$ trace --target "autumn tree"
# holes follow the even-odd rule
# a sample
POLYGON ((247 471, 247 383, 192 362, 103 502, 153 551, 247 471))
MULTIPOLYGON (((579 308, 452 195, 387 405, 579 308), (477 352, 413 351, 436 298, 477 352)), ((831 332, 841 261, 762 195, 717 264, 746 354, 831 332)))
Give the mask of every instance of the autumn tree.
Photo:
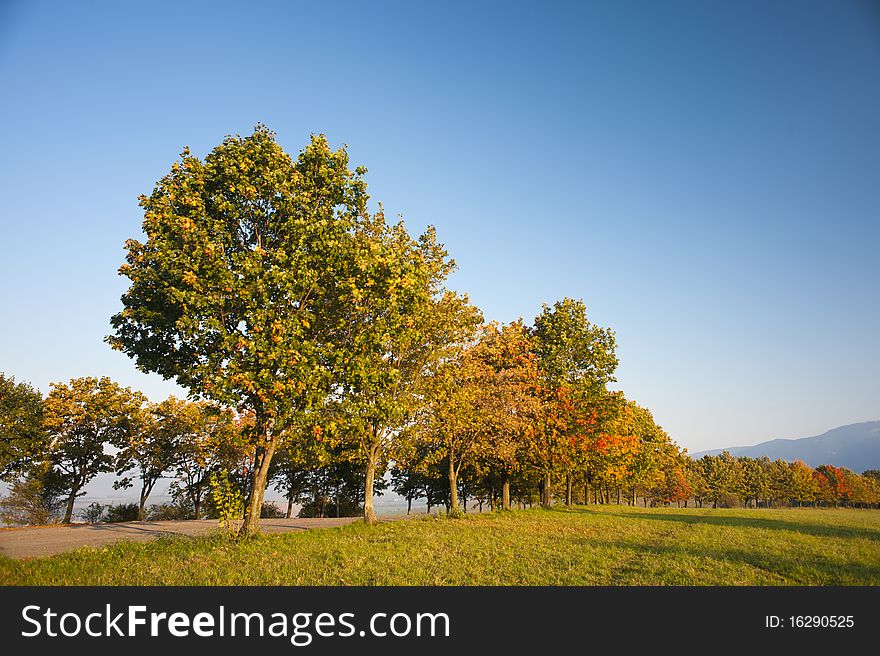
POLYGON ((566 298, 550 306, 545 305, 541 314, 535 319, 532 334, 539 367, 545 408, 544 417, 534 442, 538 465, 544 476, 542 505, 549 508, 552 503, 552 478, 555 465, 561 456, 560 451, 569 422, 569 409, 574 398, 581 404, 604 391, 606 384, 614 380, 613 374, 618 363, 615 353, 615 337, 611 330, 597 326, 587 319, 584 302, 566 298))
POLYGON ((814 470, 799 459, 789 463, 790 476, 789 474, 790 493, 792 502, 797 501, 799 506, 808 503, 815 502, 818 492, 818 488, 817 483, 813 474, 814 470))
MULTIPOLYGON (((138 520, 145 520, 145 506, 151 492, 158 481, 174 468, 180 455, 180 445, 191 427, 184 415, 189 407, 187 403, 172 396, 159 404, 151 404, 134 418, 133 427, 129 434, 128 441, 117 454, 115 468, 117 474, 123 474, 135 470, 141 482, 138 510, 138 520)), ((125 489, 133 486, 135 481, 129 476, 123 476, 114 483, 114 489, 125 489)))
POLYGON ((745 501, 754 500, 755 506, 759 504, 760 499, 767 499, 770 493, 771 464, 768 458, 764 457, 755 459, 744 457, 739 459, 742 468, 743 476, 743 489, 745 497, 745 501))
POLYGON ((54 383, 44 403, 44 424, 52 439, 48 457, 66 494, 67 500, 63 523, 70 523, 75 500, 84 486, 99 473, 112 471, 115 459, 106 446, 122 448, 128 443, 141 409, 146 400, 142 394, 120 386, 108 378, 85 377, 71 380, 68 384, 54 383))
POLYGON ((480 452, 486 450, 489 436, 505 429, 508 410, 505 403, 504 391, 494 369, 482 358, 478 345, 463 349, 436 368, 426 387, 428 402, 408 436, 425 445, 425 450, 433 463, 444 463, 450 491, 450 505, 453 513, 459 512, 459 477, 463 467, 473 461, 480 452))
POLYGON ((718 507, 718 503, 729 504, 735 499, 737 503, 743 494, 743 473, 741 463, 728 452, 724 451, 721 455, 707 455, 700 459, 703 469, 703 474, 709 498, 713 503, 713 507, 718 507))
POLYGON ((491 369, 491 392, 493 400, 493 421, 480 454, 487 470, 498 474, 501 485, 501 508, 507 511, 511 508, 511 480, 515 472, 523 466, 529 442, 533 438, 540 413, 540 400, 538 392, 538 361, 533 349, 532 339, 522 320, 505 325, 490 324, 475 351, 475 356, 491 369))
MULTIPOLYGON (((671 462, 680 465, 678 459, 679 451, 666 431, 656 423, 652 414, 649 410, 631 401, 626 401, 632 412, 632 431, 639 439, 638 446, 630 462, 632 493, 632 502, 635 506, 636 489, 641 488, 645 494, 663 484, 664 468, 668 469, 671 462)), ((691 488, 689 463, 679 468, 689 488, 691 488)))
POLYGON ((823 491, 825 491, 827 495, 824 500, 831 503, 836 507, 841 503, 845 504, 849 501, 852 494, 852 484, 855 474, 848 469, 831 465, 821 465, 816 468, 815 477, 818 486, 820 480, 824 480, 826 486, 823 491))
POLYGON ((349 273, 338 276, 336 285, 341 294, 339 318, 335 333, 342 348, 335 364, 338 412, 345 424, 344 432, 359 446, 365 465, 364 519, 369 524, 376 520, 373 498, 377 470, 387 465, 394 441, 411 422, 423 399, 421 390, 432 367, 441 362, 448 351, 467 341, 481 321, 480 312, 464 297, 445 289, 444 284, 454 265, 432 228, 413 240, 402 221, 389 226, 381 210, 373 215, 363 213, 355 231, 355 255, 349 273))
POLYGON ((45 458, 48 446, 48 437, 43 424, 43 415, 42 394, 25 382, 16 383, 13 377, 0 373, 0 480, 12 481, 33 465, 40 465, 45 458))
POLYGON ((132 282, 122 298, 124 309, 111 319, 115 332, 107 341, 136 360, 139 369, 174 379, 194 397, 207 398, 255 418, 247 433, 254 455, 242 534, 256 531, 271 459, 291 433, 287 430, 297 417, 325 399, 331 385, 330 364, 339 357, 338 346, 329 333, 339 325, 333 313, 339 309, 338 273, 350 270, 351 238, 356 218, 365 212, 367 198, 363 167, 351 172, 345 148, 332 152, 324 135, 315 136, 295 160, 284 152, 268 129, 259 125, 249 137, 229 136, 202 161, 186 149, 150 195, 140 197, 146 240, 128 239, 126 262, 119 271, 132 282))

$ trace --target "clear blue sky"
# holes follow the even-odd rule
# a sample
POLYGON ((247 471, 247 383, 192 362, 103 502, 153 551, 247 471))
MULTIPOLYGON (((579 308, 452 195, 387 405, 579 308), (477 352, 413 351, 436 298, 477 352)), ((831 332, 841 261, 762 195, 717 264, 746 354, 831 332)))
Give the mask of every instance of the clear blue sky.
POLYGON ((325 132, 334 144, 348 143, 353 163, 368 166, 371 195, 417 230, 433 223, 460 266, 452 286, 469 294, 491 320, 532 319, 542 304, 567 295, 585 300, 592 320, 617 331, 620 359, 619 388, 647 407, 680 444, 693 450, 815 434, 837 425, 880 418, 880 8, 875 2, 754 2, 450 3, 328 3, 324 10, 298 3, 4 3, 0 12, 0 168, 0 369, 47 391, 49 382, 84 375, 109 375, 158 399, 175 389, 172 384, 138 373, 128 359, 102 343, 125 283, 116 274, 125 238, 141 234, 137 194, 148 193, 186 144, 202 156, 228 133, 248 133, 256 122, 266 122, 289 152, 296 153, 314 132, 325 132))

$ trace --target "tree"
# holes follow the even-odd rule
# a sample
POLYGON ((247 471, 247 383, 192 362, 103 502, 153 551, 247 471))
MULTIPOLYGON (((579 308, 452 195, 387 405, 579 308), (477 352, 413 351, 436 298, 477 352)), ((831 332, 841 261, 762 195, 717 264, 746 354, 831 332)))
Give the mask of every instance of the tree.
POLYGON ((542 313, 536 317, 532 330, 547 410, 535 444, 539 467, 544 475, 542 506, 549 508, 552 503, 552 476, 566 428, 571 425, 567 420, 572 399, 576 397, 582 402, 589 397, 603 392, 607 383, 615 381, 613 375, 618 363, 615 353, 615 337, 612 331, 592 324, 587 318, 585 304, 581 301, 565 298, 551 306, 544 305, 542 313))
POLYGON ((428 488, 428 484, 427 477, 415 471, 411 471, 398 465, 391 469, 391 484, 393 491, 406 499, 407 503, 407 514, 411 513, 412 500, 416 499, 426 497, 428 488))
POLYGON ((529 441, 534 437, 536 423, 540 416, 540 401, 538 391, 538 365, 531 338, 526 327, 520 320, 504 326, 489 324, 475 354, 495 372, 491 382, 494 401, 494 421, 481 454, 486 470, 497 471, 500 476, 502 509, 507 510, 511 508, 510 494, 511 478, 525 459, 529 441))
POLYGON ((38 465, 43 461, 48 445, 48 437, 43 425, 43 417, 42 394, 27 383, 16 383, 13 377, 0 373, 0 480, 13 480, 33 465, 38 465))
POLYGON ((766 456, 756 459, 745 457, 739 459, 740 461, 743 473, 743 487, 746 501, 753 499, 756 507, 761 499, 767 499, 770 493, 771 464, 768 458, 766 456))
POLYGON ((105 444, 123 448, 128 442, 146 399, 142 394, 120 386, 106 377, 101 378, 85 377, 71 380, 68 384, 54 383, 44 403, 44 424, 52 439, 48 457, 67 496, 67 502, 63 522, 70 523, 75 500, 84 486, 98 473, 113 471, 114 458, 105 448, 105 444))
POLYGON ((285 516, 289 519, 292 515, 292 510, 294 502, 300 499, 308 484, 309 480, 310 469, 299 452, 293 449, 291 445, 277 453, 273 460, 269 477, 274 483, 274 488, 279 492, 283 493, 288 502, 285 516))
POLYGON ((443 288, 445 280, 454 267, 432 227, 416 239, 410 238, 402 221, 389 227, 381 210, 373 215, 363 214, 355 233, 356 253, 349 275, 340 277, 336 285, 342 291, 338 332, 342 354, 336 368, 339 387, 335 401, 345 424, 344 431, 359 447, 365 464, 364 520, 369 524, 376 520, 372 494, 377 470, 387 464, 394 441, 408 425, 423 399, 421 389, 432 368, 442 361, 449 351, 470 338, 483 318, 467 299, 443 288))
POLYGON ((0 517, 6 524, 21 525, 44 525, 57 522, 60 512, 64 505, 61 495, 60 482, 47 462, 30 466, 26 475, 16 480, 11 486, 7 496, 0 498, 0 517))
POLYGON ((736 503, 744 493, 743 482, 743 472, 739 461, 726 451, 719 455, 707 455, 700 459, 703 466, 703 473, 709 498, 713 501, 713 506, 717 507, 719 503, 731 505, 735 497, 736 503))
POLYGON ((161 179, 150 196, 141 196, 147 241, 128 240, 126 262, 119 271, 132 282, 122 299, 124 310, 111 318, 115 334, 107 338, 111 345, 134 358, 140 369, 175 379, 195 397, 208 398, 254 417, 247 434, 254 456, 242 535, 256 530, 271 459, 289 436, 289 426, 313 405, 323 403, 331 386, 330 365, 340 357, 332 332, 337 326, 339 273, 350 270, 349 256, 354 223, 364 212, 367 198, 363 167, 351 172, 345 148, 332 152, 324 135, 315 136, 295 161, 283 151, 268 128, 259 125, 250 137, 229 136, 202 161, 186 149, 169 174, 161 179))
MULTIPOLYGON (((185 429, 179 415, 185 411, 185 403, 172 396, 158 404, 153 404, 136 417, 128 442, 117 455, 115 468, 118 475, 137 468, 141 482, 137 519, 144 520, 146 502, 156 482, 175 466, 179 455, 179 444, 185 429)), ((130 477, 123 477, 114 483, 114 489, 129 488, 133 483, 130 477)))
POLYGON ((177 438, 174 472, 177 480, 171 484, 172 495, 176 498, 187 500, 192 507, 195 519, 201 518, 203 502, 208 491, 210 474, 215 471, 235 469, 246 456, 248 446, 242 433, 241 422, 237 422, 231 410, 218 407, 206 402, 185 402, 175 400, 174 404, 166 410, 165 429, 176 434, 177 438))
POLYGON ((429 400, 425 410, 408 435, 422 444, 432 464, 444 463, 449 484, 451 512, 459 513, 459 476, 464 465, 471 462, 481 450, 485 450, 488 436, 497 432, 504 419, 505 408, 495 380, 495 372, 480 356, 477 346, 462 350, 436 368, 428 383, 426 391, 429 400))
POLYGON ((807 503, 815 502, 819 490, 815 479, 813 475, 813 469, 800 460, 796 460, 789 464, 790 476, 789 481, 791 486, 790 491, 792 501, 797 501, 799 505, 807 503))
POLYGON ((836 507, 840 502, 845 504, 849 501, 852 494, 852 482, 855 474, 848 469, 831 465, 821 465, 816 468, 814 476, 817 480, 820 490, 824 486, 819 482, 823 480, 826 486, 823 491, 827 493, 827 498, 822 499, 831 503, 836 507))

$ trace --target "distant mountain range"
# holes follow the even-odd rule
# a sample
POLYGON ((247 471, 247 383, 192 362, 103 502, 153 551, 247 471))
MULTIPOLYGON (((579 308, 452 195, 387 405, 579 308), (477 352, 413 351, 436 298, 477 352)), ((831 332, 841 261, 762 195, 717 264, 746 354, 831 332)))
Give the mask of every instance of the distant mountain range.
POLYGON ((788 461, 800 460, 813 467, 823 464, 845 467, 859 473, 869 469, 880 469, 880 421, 869 421, 835 428, 817 436, 794 439, 775 439, 752 446, 734 447, 697 452, 690 456, 697 459, 708 454, 715 455, 727 451, 734 456, 758 457, 766 456, 772 460, 781 459, 788 461))

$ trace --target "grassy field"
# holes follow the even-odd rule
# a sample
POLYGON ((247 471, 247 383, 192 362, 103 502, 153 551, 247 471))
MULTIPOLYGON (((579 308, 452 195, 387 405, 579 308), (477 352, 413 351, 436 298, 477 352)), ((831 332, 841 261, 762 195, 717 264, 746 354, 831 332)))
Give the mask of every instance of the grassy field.
POLYGON ((859 510, 729 510, 592 506, 548 511, 534 510, 466 516, 462 519, 421 518, 366 526, 362 524, 234 542, 222 537, 162 539, 151 543, 125 543, 46 558, 17 561, 0 558, 0 583, 11 585, 611 585, 880 585, 880 512, 859 510))

